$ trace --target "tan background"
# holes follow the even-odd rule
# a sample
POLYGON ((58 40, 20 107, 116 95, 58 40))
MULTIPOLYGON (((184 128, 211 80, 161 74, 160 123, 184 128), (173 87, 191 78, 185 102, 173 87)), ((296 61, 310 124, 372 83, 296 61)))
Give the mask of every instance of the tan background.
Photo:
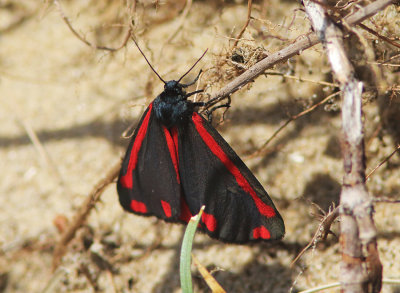
MULTIPOLYGON (((178 258, 183 227, 124 213, 119 205, 114 183, 109 186, 87 223, 71 244, 58 276, 51 273, 52 252, 59 235, 52 221, 61 215, 71 218, 93 186, 124 153, 128 140, 121 138, 121 133, 131 124, 137 122, 146 105, 162 90, 162 83, 157 80, 132 42, 116 53, 94 49, 81 42, 68 28, 52 1, 2 1, 0 10, 0 292, 40 292, 54 279, 54 292, 93 292, 95 288, 109 292, 179 292, 178 258), (28 135, 29 130, 36 133, 41 143, 35 145, 28 135), (104 265, 99 259, 107 260, 110 266, 104 265)), ((337 99, 289 125, 269 146, 267 153, 253 158, 248 157, 291 115, 296 114, 330 94, 332 89, 315 83, 298 81, 277 76, 262 77, 232 96, 232 105, 223 124, 217 128, 254 172, 274 200, 286 223, 287 234, 282 243, 244 246, 225 245, 198 233, 193 251, 203 265, 214 271, 217 279, 228 292, 287 292, 292 288, 296 291, 338 281, 340 254, 337 238, 330 236, 327 242, 306 253, 294 267, 290 267, 291 261, 310 240, 318 225, 317 210, 310 202, 317 203, 326 211, 331 202, 338 202, 342 172, 340 152, 340 103, 337 99)), ((208 47, 209 52, 189 77, 193 78, 201 67, 205 72, 201 80, 209 93, 215 92, 240 71, 226 60, 229 56, 232 40, 246 21, 247 2, 194 1, 181 29, 169 43, 165 43, 179 26, 185 1, 158 2, 140 1, 135 13, 128 12, 123 1, 62 1, 62 9, 76 30, 90 42, 117 48, 122 43, 130 13, 135 21, 137 38, 156 69, 166 79, 176 79, 188 69, 208 47)), ((307 18, 295 2, 273 0, 254 3, 251 24, 239 45, 248 55, 260 46, 273 53, 310 29, 307 18)), ((374 167, 393 151, 398 141, 399 96, 389 94, 365 100, 365 115, 368 171, 374 167)), ((400 278, 400 264, 399 257, 400 205, 376 204, 376 222, 379 232, 379 248, 386 278, 400 278)), ((316 81, 329 80, 330 69, 320 45, 274 68, 281 72, 316 81)), ((373 196, 400 197, 399 156, 395 156, 375 173, 367 184, 373 196)), ((399 12, 392 6, 374 18, 375 24, 365 23, 389 36, 399 36, 399 12)), ((364 33, 379 60, 385 60, 396 52, 393 47, 381 42, 373 43, 373 36, 364 33)), ((379 67, 388 86, 399 85, 399 75, 394 66, 379 67)), ((209 292, 198 273, 194 271, 195 292, 209 292)), ((384 286, 383 292, 398 292, 399 288, 384 286)), ((332 228, 338 233, 338 223, 332 228)))

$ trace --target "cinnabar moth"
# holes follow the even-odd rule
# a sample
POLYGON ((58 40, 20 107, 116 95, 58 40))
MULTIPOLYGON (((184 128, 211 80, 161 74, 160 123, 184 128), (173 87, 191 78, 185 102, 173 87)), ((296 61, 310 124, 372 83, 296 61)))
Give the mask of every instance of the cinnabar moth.
POLYGON ((135 131, 124 158, 117 184, 120 204, 127 211, 146 216, 152 215, 169 222, 188 222, 191 216, 198 213, 202 205, 206 206, 198 228, 212 237, 225 242, 236 243, 244 243, 252 241, 282 239, 285 231, 283 220, 266 191, 234 151, 211 124, 196 111, 196 107, 204 105, 204 103, 196 103, 186 99, 194 93, 186 93, 184 89, 190 84, 179 83, 182 79, 197 63, 201 58, 177 81, 173 80, 165 82, 153 68, 139 47, 141 52, 151 68, 164 83, 164 91, 148 106, 135 131))

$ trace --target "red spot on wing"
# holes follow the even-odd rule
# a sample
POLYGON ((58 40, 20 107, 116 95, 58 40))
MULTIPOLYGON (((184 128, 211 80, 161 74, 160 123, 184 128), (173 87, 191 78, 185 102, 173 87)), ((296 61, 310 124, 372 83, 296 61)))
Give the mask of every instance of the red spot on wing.
POLYGON ((148 111, 138 131, 130 153, 130 156, 127 170, 125 175, 124 175, 120 177, 120 181, 121 185, 127 188, 131 189, 133 186, 133 177, 132 173, 135 169, 137 164, 137 161, 138 153, 140 149, 144 139, 147 132, 149 121, 151 114, 152 107, 152 103, 148 106, 148 111))
POLYGON ((270 206, 266 204, 259 198, 254 190, 246 179, 241 173, 221 147, 215 140, 209 132, 204 128, 203 123, 203 119, 198 113, 194 112, 192 116, 192 119, 198 132, 208 147, 213 153, 216 157, 217 156, 235 178, 238 184, 246 193, 250 194, 257 208, 261 214, 269 218, 274 217, 276 214, 275 210, 270 206))
POLYGON ((164 125, 163 128, 167 144, 172 162, 176 173, 177 179, 178 184, 180 184, 179 167, 178 151, 178 147, 177 128, 175 127, 171 128, 171 130, 168 130, 164 125))
POLYGON ((206 226, 209 231, 214 232, 217 227, 217 221, 214 215, 210 214, 207 214, 207 213, 203 211, 202 217, 202 221, 206 226))
POLYGON ((180 220, 184 221, 184 222, 188 223, 192 215, 186 202, 184 198, 182 196, 181 198, 181 209, 180 220))
POLYGON ((171 217, 171 207, 169 203, 165 201, 161 200, 161 204, 164 211, 164 213, 168 218, 171 217))
POLYGON ((132 200, 130 204, 132 211, 145 214, 146 212, 147 214, 147 209, 146 205, 142 202, 136 201, 137 200, 132 200))
POLYGON ((254 228, 253 231, 253 238, 256 239, 260 239, 258 238, 265 239, 270 239, 271 236, 269 230, 263 226, 259 226, 261 227, 254 228))

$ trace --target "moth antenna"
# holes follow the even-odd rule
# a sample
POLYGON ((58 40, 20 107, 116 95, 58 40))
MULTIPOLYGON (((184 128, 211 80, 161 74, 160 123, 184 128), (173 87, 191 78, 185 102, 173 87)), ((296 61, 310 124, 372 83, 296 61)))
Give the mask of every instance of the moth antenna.
MULTIPOLYGON (((135 39, 135 38, 132 37, 132 39, 135 44, 146 61, 148 65, 149 65, 152 70, 165 85, 167 83, 164 80, 157 72, 153 67, 139 46, 135 39)), ((197 60, 196 64, 198 62, 197 60)))
POLYGON ((207 53, 208 49, 206 49, 204 53, 201 56, 192 66, 185 74, 181 76, 177 82, 179 83, 187 74, 191 71, 204 56, 207 53))

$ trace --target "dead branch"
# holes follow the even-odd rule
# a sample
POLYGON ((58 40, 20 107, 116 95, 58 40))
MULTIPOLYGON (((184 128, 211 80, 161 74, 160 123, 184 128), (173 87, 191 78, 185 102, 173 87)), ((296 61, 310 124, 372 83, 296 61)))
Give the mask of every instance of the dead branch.
POLYGON ((250 158, 255 157, 261 154, 262 152, 273 139, 288 125, 293 121, 311 112, 321 105, 325 104, 327 102, 334 97, 340 94, 340 90, 328 96, 321 101, 313 105, 307 109, 297 114, 292 116, 274 132, 265 142, 258 150, 249 156, 248 157, 250 158))
POLYGON ((199 261, 196 256, 192 254, 192 256, 193 262, 198 269, 204 280, 207 284, 211 290, 212 292, 217 293, 226 293, 226 292, 222 287, 215 279, 212 275, 199 261))
POLYGON ((67 17, 62 9, 61 5, 58 0, 53 0, 55 5, 61 16, 63 20, 66 24, 70 30, 77 38, 90 47, 100 50, 113 51, 111 52, 117 51, 124 47, 127 43, 131 35, 132 29, 130 26, 128 30, 121 45, 115 48, 114 48, 103 46, 96 45, 91 43, 83 37, 75 30, 67 17))
POLYGON ((291 75, 276 71, 269 71, 265 72, 265 75, 274 75, 281 76, 285 78, 296 80, 302 82, 308 82, 316 84, 323 86, 335 87, 339 87, 339 84, 335 83, 328 82, 324 81, 316 81, 311 79, 300 77, 302 76, 297 76, 291 75))
POLYGON ((367 180, 379 167, 380 167, 384 164, 399 150, 400 150, 400 145, 398 145, 396 149, 388 156, 373 169, 366 177, 367 180))
MULTIPOLYGON (((182 29, 188 14, 190 12, 192 5, 192 0, 187 0, 186 3, 185 7, 183 11, 179 20, 179 23, 175 29, 170 35, 164 43, 163 46, 164 47, 165 45, 170 43, 182 29)), ((163 50, 161 48, 159 58, 161 58, 163 50)))
POLYGON ((246 22, 237 36, 235 41, 232 47, 233 50, 237 45, 243 34, 248 26, 250 22, 251 17, 252 1, 253 0, 248 0, 248 7, 247 18, 246 22))
POLYGON ((395 204, 400 203, 400 200, 388 198, 386 197, 381 197, 377 198, 374 198, 373 201, 375 203, 393 203, 395 204))
POLYGON ((344 173, 341 197, 341 207, 340 211, 341 219, 341 233, 340 240, 342 252, 341 277, 342 292, 379 292, 382 284, 382 267, 377 249, 376 237, 377 233, 372 214, 373 210, 372 199, 365 185, 365 163, 364 142, 362 118, 362 95, 363 84, 354 77, 354 69, 344 49, 342 30, 327 17, 325 10, 320 5, 308 0, 303 1, 308 16, 324 47, 336 79, 339 81, 343 96, 342 114, 343 140, 342 150, 344 165, 344 173))
POLYGON ((65 254, 68 243, 73 239, 77 231, 85 222, 90 212, 95 205, 100 199, 103 192, 108 185, 113 182, 118 175, 121 167, 121 161, 112 167, 108 172, 105 177, 100 180, 93 188, 70 224, 61 236, 61 238, 57 244, 54 251, 53 258, 53 271, 58 267, 64 254, 65 254))
MULTIPOLYGON (((278 63, 286 60, 296 55, 320 42, 318 36, 314 33, 310 33, 299 38, 293 43, 279 51, 272 54, 255 64, 242 74, 233 80, 217 92, 212 95, 209 100, 215 100, 215 103, 232 94, 260 75, 264 73, 264 71, 278 63)), ((358 24, 391 4, 392 0, 377 0, 354 13, 345 17, 344 20, 347 24, 352 25, 358 24)))
POLYGON ((367 25, 362 24, 358 24, 360 27, 372 34, 386 42, 398 48, 400 48, 400 44, 382 35, 381 35, 375 31, 366 26, 367 25))
POLYGON ((292 262, 291 265, 292 267, 297 261, 311 246, 315 246, 319 240, 325 240, 328 235, 330 231, 330 228, 334 221, 339 215, 339 207, 334 208, 334 209, 324 216, 319 225, 312 239, 311 240, 296 257, 292 262))

